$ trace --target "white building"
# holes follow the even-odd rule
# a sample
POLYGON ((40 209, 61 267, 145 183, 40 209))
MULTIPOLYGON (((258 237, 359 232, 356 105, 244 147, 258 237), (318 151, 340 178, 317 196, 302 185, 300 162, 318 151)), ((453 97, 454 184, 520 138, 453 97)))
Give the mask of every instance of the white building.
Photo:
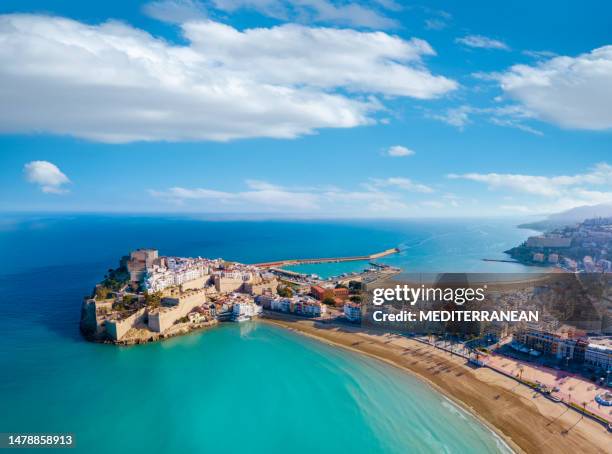
POLYGON ((344 306, 344 314, 347 319, 352 322, 357 322, 361 321, 361 305, 354 303, 346 303, 344 306))
POLYGON ((598 340, 591 339, 589 344, 585 352, 585 363, 604 370, 605 371, 612 370, 612 338, 603 338, 598 340))
POLYGON ((235 321, 243 321, 248 320, 261 314, 263 310, 263 308, 251 302, 237 302, 233 304, 232 315, 232 319, 235 321))

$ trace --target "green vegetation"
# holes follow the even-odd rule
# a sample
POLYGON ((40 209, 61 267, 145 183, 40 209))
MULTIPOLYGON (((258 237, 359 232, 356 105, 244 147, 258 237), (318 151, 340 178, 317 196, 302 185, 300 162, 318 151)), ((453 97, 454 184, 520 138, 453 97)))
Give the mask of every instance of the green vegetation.
POLYGON ((277 288, 277 292, 279 296, 284 297, 288 297, 288 298, 293 296, 293 291, 290 287, 286 286, 280 286, 277 288))
POLYGON ((94 292, 94 298, 98 300, 102 300, 110 298, 112 295, 113 289, 110 288, 102 285, 99 285, 95 287, 94 292))
POLYGON ((349 298, 350 301, 356 303, 360 303, 362 302, 362 298, 361 295, 351 295, 349 298))
POLYGON ((574 408, 580 412, 585 414, 605 424, 608 424, 608 421, 600 416, 587 410, 584 402, 582 406, 574 402, 570 402, 570 406, 574 408))
POLYGON ((327 296, 329 297, 325 297, 322 301, 322 303, 330 306, 334 306, 335 304, 334 298, 327 296))
POLYGON ((155 292, 151 293, 145 292, 144 296, 145 298, 145 303, 147 307, 152 308, 158 308, 161 304, 162 293, 158 291, 159 292, 155 292))
POLYGON ((118 291, 129 282, 129 274, 126 266, 122 263, 117 269, 109 269, 104 279, 101 283, 102 286, 109 288, 114 291, 118 291))
POLYGON ((124 263, 122 263, 118 269, 109 269, 102 282, 95 287, 92 296, 98 300, 102 300, 110 298, 112 292, 120 291, 129 281, 129 273, 124 263))
POLYGON ((133 297, 135 296, 131 295, 128 294, 123 296, 123 302, 125 305, 129 305, 133 303, 135 298, 133 297))

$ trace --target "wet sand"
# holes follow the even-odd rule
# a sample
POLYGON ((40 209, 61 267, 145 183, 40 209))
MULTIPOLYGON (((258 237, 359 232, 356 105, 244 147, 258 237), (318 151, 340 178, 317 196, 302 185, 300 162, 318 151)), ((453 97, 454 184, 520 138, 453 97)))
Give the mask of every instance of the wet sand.
POLYGON ((284 327, 327 343, 371 356, 417 375, 437 390, 470 412, 498 434, 517 452, 538 453, 612 453, 612 435, 601 425, 560 404, 548 400, 544 396, 513 380, 487 368, 473 368, 466 364, 465 359, 446 353, 414 340, 390 334, 366 330, 360 327, 320 322, 279 314, 266 314, 264 321, 284 327))

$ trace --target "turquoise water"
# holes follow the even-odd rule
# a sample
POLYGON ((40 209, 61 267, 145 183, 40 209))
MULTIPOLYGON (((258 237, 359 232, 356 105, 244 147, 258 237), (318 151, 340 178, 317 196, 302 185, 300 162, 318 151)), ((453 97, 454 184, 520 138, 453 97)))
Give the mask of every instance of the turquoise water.
MULTIPOLYGON (((519 244, 529 236, 538 232, 516 228, 517 221, 494 219, 473 220, 409 221, 386 222, 376 227, 384 232, 400 234, 393 237, 396 243, 385 243, 385 248, 362 250, 362 254, 369 254, 381 251, 389 247, 399 247, 400 252, 374 261, 398 267, 407 272, 430 273, 455 272, 474 273, 525 273, 541 271, 542 268, 530 267, 516 263, 494 262, 486 262, 481 259, 510 259, 502 252, 519 244)), ((372 266, 367 261, 296 265, 286 267, 286 269, 307 274, 316 274, 324 278, 344 273, 359 272, 372 266)))
POLYGON ((428 224, 399 224, 269 221, 221 221, 144 217, 64 216, 5 217, 0 225, 0 249, 4 261, 0 278, 0 365, 0 431, 66 431, 75 433, 79 452, 202 452, 255 453, 300 452, 496 452, 502 449, 497 438, 484 427, 417 380, 382 364, 264 324, 226 325, 205 332, 150 345, 122 348, 87 343, 79 336, 78 322, 81 299, 120 255, 138 246, 157 246, 163 254, 218 256, 248 262, 272 260, 289 256, 351 255, 388 248, 402 241, 412 245, 415 256, 428 257, 410 237, 436 227, 428 224))
POLYGON ((36 361, 33 374, 24 374, 3 389, 3 406, 9 417, 0 421, 4 430, 65 431, 75 432, 80 450, 88 452, 137 452, 160 453, 179 450, 186 452, 292 452, 301 453, 324 452, 405 452, 409 446, 412 452, 493 452, 502 448, 500 443, 477 422, 419 382, 386 366, 267 325, 251 323, 242 325, 230 324, 206 332, 151 345, 126 348, 72 342, 36 361))

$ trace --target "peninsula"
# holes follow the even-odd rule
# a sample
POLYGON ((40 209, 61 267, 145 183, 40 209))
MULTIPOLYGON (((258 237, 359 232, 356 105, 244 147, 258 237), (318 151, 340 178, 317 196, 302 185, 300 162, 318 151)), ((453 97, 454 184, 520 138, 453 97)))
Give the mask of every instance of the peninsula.
POLYGON ((81 330, 88 340, 125 345, 137 344, 160 340, 215 325, 225 321, 245 321, 261 315, 264 309, 314 318, 344 316, 351 320, 359 318, 362 283, 389 273, 396 273, 397 269, 384 265, 372 263, 371 267, 360 273, 352 273, 326 279, 285 270, 282 266, 301 263, 321 263, 362 260, 372 260, 399 252, 396 247, 374 254, 352 257, 294 259, 256 264, 245 264, 217 259, 160 256, 156 249, 139 249, 122 258, 118 268, 109 270, 105 277, 94 289, 91 296, 84 299, 81 311, 81 330))

